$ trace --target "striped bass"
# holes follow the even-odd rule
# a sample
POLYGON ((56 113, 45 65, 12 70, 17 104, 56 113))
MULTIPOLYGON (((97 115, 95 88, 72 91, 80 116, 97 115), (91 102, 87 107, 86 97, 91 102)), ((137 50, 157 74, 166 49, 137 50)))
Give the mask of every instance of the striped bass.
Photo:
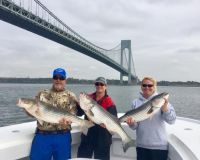
POLYGON ((17 106, 18 106, 25 109, 29 114, 33 116, 42 124, 44 120, 45 121, 51 123, 59 123, 59 121, 63 118, 64 118, 81 126, 82 129, 86 129, 91 127, 95 125, 91 122, 86 120, 84 120, 72 114, 61 108, 57 108, 50 105, 44 102, 40 101, 35 102, 37 101, 35 99, 21 98, 19 100, 18 98, 17 106))
POLYGON ((169 95, 168 93, 164 92, 162 93, 157 95, 151 98, 151 99, 144 103, 142 105, 135 109, 133 109, 127 112, 121 117, 119 118, 120 122, 124 122, 126 121, 128 117, 132 117, 135 122, 137 122, 142 121, 151 117, 157 112, 158 112, 165 102, 165 99, 168 99, 169 95))
POLYGON ((134 145, 134 141, 130 138, 121 126, 117 117, 114 116, 107 111, 102 107, 95 101, 87 95, 83 93, 81 93, 79 97, 80 105, 83 110, 90 120, 97 124, 103 124, 105 125, 107 130, 111 133, 116 133, 121 137, 123 145, 123 149, 125 153, 126 151, 129 147, 134 145))

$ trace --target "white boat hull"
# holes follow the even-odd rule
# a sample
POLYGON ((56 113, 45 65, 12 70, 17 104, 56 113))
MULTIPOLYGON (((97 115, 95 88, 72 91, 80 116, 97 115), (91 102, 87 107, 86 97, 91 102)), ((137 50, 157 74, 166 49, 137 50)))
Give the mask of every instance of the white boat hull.
MULTIPOLYGON (((169 148, 169 160, 200 160, 200 154, 199 150, 200 146, 200 121, 183 118, 178 117, 176 123, 173 125, 167 125, 168 136, 169 148)), ((30 122, 10 126, 2 127, 0 129, 0 154, 1 160, 8 160, 19 159, 30 156, 29 155, 32 140, 36 126, 36 121, 30 122)), ((132 160, 136 159, 135 147, 129 148, 125 154, 123 151, 121 140, 117 135, 113 135, 113 143, 110 152, 111 156, 111 160, 132 160)), ((80 142, 80 135, 81 133, 77 125, 73 124, 72 127, 72 156, 74 159, 76 158, 77 148, 80 142)), ((134 141, 136 137, 134 131, 129 128, 126 124, 122 124, 128 135, 130 135, 134 141)))

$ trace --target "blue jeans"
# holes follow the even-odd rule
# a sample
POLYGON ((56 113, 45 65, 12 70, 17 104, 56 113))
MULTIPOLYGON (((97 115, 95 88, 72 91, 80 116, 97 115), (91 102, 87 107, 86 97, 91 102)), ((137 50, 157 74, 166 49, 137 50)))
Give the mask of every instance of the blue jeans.
POLYGON ((71 134, 70 132, 66 132, 64 133, 52 134, 48 134, 36 133, 33 140, 30 155, 30 159, 33 160, 52 160, 52 156, 53 158, 53 160, 66 160, 71 158, 71 134))

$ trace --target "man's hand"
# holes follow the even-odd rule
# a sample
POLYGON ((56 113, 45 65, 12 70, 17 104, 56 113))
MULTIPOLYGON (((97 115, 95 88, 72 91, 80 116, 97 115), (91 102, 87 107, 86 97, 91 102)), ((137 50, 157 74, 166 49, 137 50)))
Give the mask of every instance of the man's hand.
POLYGON ((59 120, 59 124, 64 125, 71 125, 72 122, 71 121, 64 118, 62 118, 59 120))
POLYGON ((106 125, 103 123, 100 124, 101 127, 106 128, 106 125))

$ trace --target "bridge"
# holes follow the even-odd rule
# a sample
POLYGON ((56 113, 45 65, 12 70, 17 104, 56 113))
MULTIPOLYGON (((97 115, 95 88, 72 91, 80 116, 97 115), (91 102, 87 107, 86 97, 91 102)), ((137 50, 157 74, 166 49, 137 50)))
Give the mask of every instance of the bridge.
POLYGON ((128 84, 132 84, 133 82, 137 82, 137 78, 134 66, 131 47, 131 40, 121 40, 121 43, 115 47, 109 50, 108 49, 104 49, 90 42, 80 35, 74 31, 63 22, 57 17, 40 2, 37 0, 0 0, 0 19, 4 21, 39 35, 56 42, 75 50, 93 58, 107 65, 120 72, 120 82, 123 83, 123 77, 126 76, 128 77, 128 84))

